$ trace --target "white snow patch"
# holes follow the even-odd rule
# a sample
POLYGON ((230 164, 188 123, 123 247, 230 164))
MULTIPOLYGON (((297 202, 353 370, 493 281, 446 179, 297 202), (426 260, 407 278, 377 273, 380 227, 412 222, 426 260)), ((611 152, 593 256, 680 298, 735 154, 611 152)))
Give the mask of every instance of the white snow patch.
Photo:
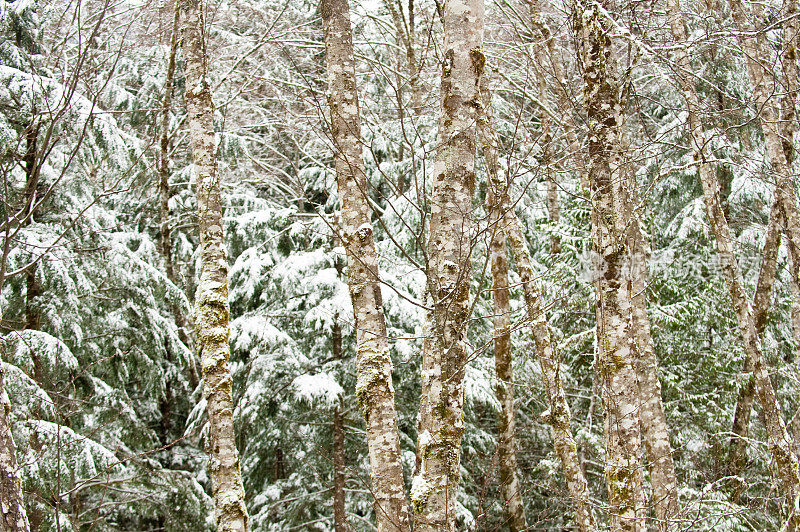
POLYGON ((294 379, 292 385, 296 392, 299 398, 311 402, 316 399, 320 399, 330 405, 344 394, 344 390, 332 376, 326 373, 321 373, 313 375, 302 375, 294 379))

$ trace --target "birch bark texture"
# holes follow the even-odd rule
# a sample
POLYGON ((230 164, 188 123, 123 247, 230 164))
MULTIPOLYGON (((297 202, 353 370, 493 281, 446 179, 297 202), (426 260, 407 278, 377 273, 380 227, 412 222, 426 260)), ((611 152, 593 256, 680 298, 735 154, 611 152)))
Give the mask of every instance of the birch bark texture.
MULTIPOLYGON (((513 363, 511 349, 511 316, 509 282, 509 265, 504 213, 498 186, 490 186, 487 191, 487 205, 489 212, 489 227, 491 232, 490 251, 492 286, 495 369, 496 382, 495 393, 501 408, 498 421, 497 450, 500 478, 500 492, 506 506, 507 522, 511 532, 520 532, 528 529, 520 483, 517 473, 518 465, 516 452, 513 363)), ((490 122, 486 115, 491 116, 491 103, 490 94, 485 87, 482 91, 484 117, 479 124, 480 137, 485 161, 490 175, 498 176, 497 152, 486 132, 490 122)), ((480 83, 487 85, 485 76, 480 83)))
POLYGON ((420 416, 424 425, 417 444, 421 462, 413 484, 411 497, 415 515, 415 530, 420 532, 455 530, 455 506, 459 480, 461 440, 464 430, 463 407, 463 379, 467 359, 466 330, 471 308, 469 299, 470 273, 472 200, 475 183, 476 124, 481 103, 480 82, 486 64, 483 52, 484 10, 483 0, 446 0, 443 7, 444 40, 441 88, 442 99, 437 158, 434 169, 429 241, 428 291, 433 301, 430 348, 423 350, 423 389, 429 392, 423 403, 426 409, 420 416))
POLYGON ((348 0, 322 0, 320 4, 323 25, 329 88, 328 98, 336 175, 341 206, 341 238, 347 254, 348 284, 354 312, 357 347, 357 374, 356 395, 366 423, 372 488, 378 530, 382 532, 406 531, 410 528, 403 474, 392 378, 393 366, 389 352, 377 259, 362 149, 360 120, 349 4, 348 0))
MULTIPOLYGON (((497 160, 498 142, 494 127, 490 92, 486 82, 482 89, 483 112, 480 121, 480 137, 486 164, 489 183, 488 192, 491 221, 497 224, 497 233, 502 232, 509 243, 514 254, 518 274, 522 283, 528 319, 534 339, 536 355, 542 369, 542 377, 548 402, 548 409, 544 416, 547 423, 551 425, 555 449, 562 464, 568 490, 575 504, 575 521, 578 529, 584 532, 596 530, 588 485, 580 465, 576 444, 571 431, 571 414, 560 374, 560 365, 552 340, 540 291, 535 282, 533 263, 520 223, 510 204, 507 182, 500 177, 497 160)), ((492 244, 493 276, 495 255, 501 251, 492 244)), ((498 364, 498 379, 500 379, 500 368, 498 364)), ((495 315, 500 314, 495 306, 495 315)), ((505 241, 502 247, 505 254, 505 241)))
POLYGON ((661 383, 659 379, 658 364, 651 332, 651 326, 647 308, 647 290, 650 254, 647 243, 641 229, 639 215, 636 208, 639 203, 638 188, 635 172, 628 166, 626 172, 628 179, 620 183, 619 193, 622 198, 625 218, 628 222, 628 244, 631 254, 630 272, 631 278, 632 310, 631 323, 634 334, 633 341, 640 401, 640 417, 643 440, 647 456, 652 490, 652 502, 656 520, 652 528, 664 531, 678 530, 679 526, 680 507, 678 497, 678 487, 667 420, 663 404, 661 383))
POLYGON ((490 215, 490 221, 494 228, 490 245, 492 284, 495 369, 496 375, 495 393, 501 406, 498 423, 497 452, 499 466, 501 495, 505 503, 509 529, 513 532, 520 532, 528 529, 522 496, 522 490, 517 473, 518 465, 516 453, 513 364, 511 350, 511 328, 508 273, 509 266, 505 233, 500 223, 501 219, 495 196, 490 191, 487 202, 494 213, 490 215))
POLYGON ((200 357, 210 433, 208 445, 210 453, 210 469, 215 505, 217 530, 221 532, 247 532, 248 518, 234 430, 233 415, 232 379, 230 370, 228 272, 222 225, 221 188, 216 159, 216 140, 214 128, 214 107, 207 75, 207 57, 204 38, 204 15, 201 0, 180 0, 181 33, 185 63, 185 99, 188 115, 188 122, 196 184, 200 243, 200 274, 195 303, 195 318, 197 347, 200 357))
POLYGON ((596 379, 600 379, 605 423, 605 473, 609 499, 611 529, 623 531, 645 531, 641 460, 640 401, 632 332, 632 288, 630 278, 626 273, 626 262, 631 253, 626 236, 627 230, 623 204, 618 189, 623 180, 622 127, 623 115, 615 54, 611 37, 611 24, 597 3, 578 2, 576 6, 575 25, 584 67, 584 97, 588 121, 588 173, 592 203, 592 241, 598 268, 596 273, 597 349, 596 379))
MULTIPOLYGON (((798 497, 800 493, 800 472, 798 468, 798 460, 792 449, 792 442, 785 425, 771 380, 757 329, 753 311, 745 297, 743 276, 736 260, 731 231, 722 209, 716 174, 706 155, 707 137, 697 114, 699 99, 692 81, 683 76, 680 80, 682 92, 687 104, 688 121, 694 157, 697 162, 709 221, 714 232, 717 250, 747 356, 752 365, 756 391, 762 407, 769 441, 769 447, 776 464, 776 472, 783 486, 787 502, 789 530, 796 530, 800 525, 798 513, 798 497)), ((678 0, 668 0, 668 10, 673 37, 680 44, 688 42, 688 34, 678 0)), ((676 48, 676 61, 685 72, 690 66, 688 54, 682 45, 676 48)), ((775 192, 775 201, 780 205, 782 200, 780 183, 775 192)), ((773 209, 769 225, 776 224, 777 209, 773 209)), ((784 162, 783 148, 778 144, 777 148, 784 162)), ((772 139, 772 143, 781 141, 779 137, 772 139)), ((767 129, 765 125, 765 139, 768 139, 767 129)), ((758 102, 768 104, 767 100, 758 102)))

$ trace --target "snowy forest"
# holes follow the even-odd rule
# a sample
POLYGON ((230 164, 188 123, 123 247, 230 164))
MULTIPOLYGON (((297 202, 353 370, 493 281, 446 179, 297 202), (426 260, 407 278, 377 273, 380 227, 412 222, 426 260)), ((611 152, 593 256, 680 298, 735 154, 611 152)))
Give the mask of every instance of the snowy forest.
POLYGON ((0 530, 9 532, 210 531, 454 532, 459 531, 800 531, 800 206, 798 198, 800 4, 793 0, 1 0, 0 13, 0 530))

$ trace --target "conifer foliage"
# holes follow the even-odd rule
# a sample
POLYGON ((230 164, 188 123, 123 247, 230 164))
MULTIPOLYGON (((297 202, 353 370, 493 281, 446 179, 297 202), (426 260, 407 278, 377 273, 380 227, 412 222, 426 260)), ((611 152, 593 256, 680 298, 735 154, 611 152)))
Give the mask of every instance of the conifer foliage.
POLYGON ((0 8, 0 529, 15 531, 175 531, 738 530, 797 530, 800 525, 800 236, 797 182, 798 7, 795 0, 671 0, 667 2, 503 0, 269 0, 206 1, 4 0, 0 8))

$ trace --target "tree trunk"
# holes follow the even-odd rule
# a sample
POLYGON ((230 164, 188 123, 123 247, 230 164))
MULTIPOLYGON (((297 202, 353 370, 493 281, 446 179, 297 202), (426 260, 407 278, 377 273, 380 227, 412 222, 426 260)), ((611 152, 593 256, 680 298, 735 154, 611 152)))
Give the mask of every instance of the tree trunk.
MULTIPOLYGON (((739 31, 738 38, 743 50, 764 137, 767 154, 777 181, 775 196, 783 212, 784 227, 791 267, 791 280, 794 296, 800 294, 799 274, 800 270, 800 221, 791 170, 792 148, 792 139, 794 127, 794 105, 797 92, 797 69, 793 43, 797 22, 790 17, 787 30, 790 42, 785 43, 784 64, 784 81, 787 89, 780 101, 776 100, 775 94, 781 92, 776 82, 769 80, 770 73, 763 65, 769 64, 768 44, 764 32, 756 32, 756 39, 745 38, 744 32, 752 29, 748 23, 740 0, 729 0, 734 20, 739 31)), ((761 12, 760 4, 752 3, 756 15, 761 12)), ((793 2, 789 1, 788 15, 794 14, 793 2)), ((793 309, 793 318, 799 314, 800 310, 796 305, 793 309)))
MULTIPOLYGON (((746 453, 750 419, 756 391, 755 381, 753 377, 753 362, 748 354, 742 371, 746 376, 746 381, 739 391, 731 430, 732 434, 729 445, 727 476, 732 477, 731 486, 732 492, 731 499, 737 503, 745 486, 739 476, 746 466, 746 453)), ((762 256, 761 266, 753 301, 754 324, 757 336, 762 337, 777 269, 777 258, 780 242, 781 209, 778 203, 774 202, 772 208, 762 256)))
POLYGON ((636 177, 633 171, 628 171, 628 181, 622 184, 622 194, 626 216, 629 221, 627 238, 631 253, 632 329, 634 333, 634 346, 636 357, 636 367, 640 400, 640 419, 644 445, 647 454, 652 490, 652 502, 655 512, 657 530, 671 531, 679 528, 677 521, 680 511, 677 482, 667 422, 662 399, 662 391, 658 373, 658 364, 653 344, 650 322, 647 310, 647 287, 649 271, 649 251, 641 231, 638 214, 635 209, 639 202, 636 177))
POLYGON ((628 531, 645 530, 641 466, 640 401, 635 360, 632 325, 632 281, 625 272, 626 262, 630 252, 626 236, 627 231, 623 205, 615 184, 623 181, 621 144, 622 108, 611 37, 611 24, 601 12, 599 5, 578 2, 575 23, 584 65, 584 95, 589 127, 589 180, 593 199, 592 226, 593 251, 602 269, 596 274, 598 359, 597 369, 602 388, 605 422, 606 474, 612 529, 628 531))
MULTIPOLYGON (((559 56, 561 48, 557 46, 547 21, 546 16, 541 10, 538 0, 529 0, 529 10, 533 26, 541 39, 541 43, 533 48, 535 62, 542 67, 547 64, 551 67, 556 88, 556 103, 563 122, 564 135, 567 142, 567 151, 574 162, 582 185, 584 189, 589 190, 588 173, 585 159, 581 151, 581 145, 577 135, 577 125, 574 118, 574 98, 568 91, 566 85, 567 81, 563 69, 563 61, 559 56)), ((541 88, 549 86, 548 82, 542 74, 538 81, 542 102, 546 102, 541 88)), ((544 110, 543 116, 548 113, 544 110)))
MULTIPOLYGON (((560 375, 559 361, 553 346, 549 325, 543 310, 542 298, 534 279, 533 262, 527 247, 521 225, 510 205, 507 183, 500 178, 497 161, 497 142, 494 130, 490 91, 484 86, 482 97, 484 113, 480 120, 481 139, 486 163, 489 182, 489 205, 492 223, 497 220, 497 233, 503 233, 511 245, 523 287, 528 319, 530 323, 548 402, 548 410, 543 417, 551 425, 556 453, 561 461, 568 489, 574 501, 576 512, 575 520, 579 530, 586 532, 596 530, 588 488, 578 456, 577 447, 571 432, 571 415, 560 375)), ((493 239, 492 259, 494 277, 494 261, 497 250, 493 239)), ((502 316, 497 306, 494 315, 502 316)), ((505 254, 505 241, 501 247, 505 254)), ((501 371, 498 365, 498 379, 501 371)))
POLYGON ((207 59, 204 38, 204 12, 200 0, 182 0, 181 7, 183 50, 185 61, 185 96, 196 183, 200 242, 200 277, 196 296, 195 321, 210 431, 209 444, 211 459, 210 468, 215 504, 217 528, 220 532, 245 532, 248 528, 248 517, 244 501, 245 497, 234 434, 233 415, 232 381, 229 362, 229 310, 226 251, 224 247, 220 179, 217 168, 212 94, 208 85, 207 59))
MULTIPOLYGON (((335 532, 348 532, 350 528, 347 520, 345 508, 345 490, 346 475, 345 464, 345 438, 343 410, 344 406, 344 400, 341 396, 334 410, 333 423, 333 456, 334 476, 333 503, 335 532)), ((342 358, 342 333, 337 314, 334 320, 332 335, 332 344, 333 358, 341 364, 342 358)))
POLYGON ((464 430, 463 407, 463 381, 466 359, 466 329, 471 309, 469 300, 471 239, 471 211, 475 182, 476 122, 480 105, 479 85, 485 63, 483 51, 484 0, 446 0, 443 11, 444 29, 444 57, 441 86, 442 101, 437 160, 434 169, 430 233, 428 244, 429 259, 428 284, 433 303, 431 348, 423 351, 423 364, 431 381, 426 408, 427 423, 419 437, 419 452, 422 458, 419 472, 414 481, 412 496, 418 532, 454 530, 455 526, 455 502, 458 491, 461 443, 464 430))
MULTIPOLYGON (((781 100, 781 135, 782 145, 788 168, 790 171, 794 158, 794 146, 793 139, 795 130, 796 118, 795 108, 798 91, 798 72, 796 42, 799 30, 797 16, 797 0, 784 0, 783 9, 783 14, 785 18, 783 36, 783 50, 781 56, 781 60, 783 75, 783 94, 781 100)), ((787 237, 790 259, 793 266, 790 275, 790 284, 792 299, 792 305, 791 316, 793 335, 796 344, 800 349, 800 277, 800 252, 798 248, 799 242, 792 240, 792 232, 788 226, 784 226, 784 232, 787 237)))
MULTIPOLYGON (((500 491, 506 506, 509 529, 513 532, 521 532, 528 529, 522 495, 522 491, 517 474, 518 469, 516 451, 514 398, 514 381, 511 348, 511 328, 508 273, 509 266, 502 208, 492 187, 487 191, 487 202, 490 213, 490 229, 492 236, 490 245, 494 323, 494 347, 496 378, 495 392, 501 407, 498 426, 497 448, 500 476, 500 491)), ((490 156, 484 144, 484 153, 488 167, 490 156)))
MULTIPOLYGON (((763 410, 771 453, 776 463, 776 470, 784 487, 789 514, 790 530, 798 527, 797 502, 800 491, 800 473, 798 469, 798 460, 792 450, 791 439, 787 431, 773 387, 757 330, 753 312, 745 297, 743 278, 734 254, 732 235, 720 203, 718 182, 712 166, 707 161, 705 153, 707 139, 696 112, 699 107, 699 100, 691 81, 683 77, 680 81, 688 109, 688 120, 695 160, 699 163, 699 171, 709 220, 716 237, 716 245, 747 355, 752 364, 756 390, 763 410)), ((668 0, 671 27, 675 40, 680 43, 688 41, 686 28, 677 0, 668 0)), ((775 169, 781 164, 775 162, 776 150, 785 166, 785 159, 779 136, 767 133, 776 126, 767 119, 762 120, 769 153, 775 169)), ((757 98, 760 108, 774 116, 774 109, 761 89, 757 89, 757 98)), ((683 70, 691 67, 684 47, 676 47, 677 62, 683 70)), ((777 201, 782 207, 784 215, 788 214, 780 182, 775 191, 777 201)), ((752 47, 747 55, 748 69, 753 77, 760 67, 753 64, 752 47)), ((736 11, 736 0, 731 0, 731 6, 736 11)), ((769 224, 776 223, 774 215, 769 224)), ((742 16, 740 5, 738 17, 742 16)), ((761 83, 753 83, 759 88, 761 83)))
POLYGON ((392 361, 389 354, 374 238, 360 135, 360 122, 349 6, 348 0, 322 0, 320 7, 323 23, 329 86, 329 103, 335 165, 341 208, 341 238, 347 253, 348 281, 354 311, 357 346, 357 376, 356 393, 367 427, 367 441, 370 459, 372 488, 375 498, 375 511, 379 531, 409 531, 408 505, 405 492, 392 378, 392 361))
MULTIPOLYGON (((794 134, 795 110, 798 77, 796 61, 796 50, 797 26, 795 1, 789 0, 784 3, 784 12, 787 18, 784 24, 782 63, 784 75, 784 92, 781 102, 782 147, 788 164, 791 165, 794 158, 792 138, 794 134)), ((782 226, 787 234, 781 206, 776 197, 770 216, 771 222, 767 229, 758 284, 754 297, 753 308, 756 333, 761 337, 764 329, 777 267, 777 256, 780 243, 780 231, 782 226)), ((745 484, 739 478, 746 464, 746 452, 750 418, 755 395, 755 383, 751 374, 739 392, 733 421, 728 463, 728 475, 734 478, 732 500, 738 501, 745 484)), ((800 333, 800 312, 798 308, 799 293, 796 278, 792 275, 790 279, 793 299, 792 310, 792 325, 796 342, 800 333)), ((745 362, 743 372, 750 375, 754 366, 749 357, 745 362)))
POLYGON ((421 116, 423 109, 424 101, 424 88, 420 82, 420 69, 415 46, 415 23, 414 0, 408 0, 408 17, 403 13, 401 0, 385 0, 385 4, 390 11, 397 35, 398 45, 403 49, 405 57, 407 82, 412 96, 411 106, 414 116, 421 116))
MULTIPOLYGON (((167 277, 175 286, 179 286, 172 255, 169 201, 171 195, 169 183, 170 171, 169 167, 171 138, 169 130, 169 120, 171 108, 178 43, 179 24, 179 10, 176 4, 171 36, 170 51, 167 67, 161 116, 161 123, 159 165, 159 204, 160 226, 160 250, 165 263, 165 272, 167 277)), ((191 342, 186 330, 186 319, 178 305, 171 302, 170 307, 177 326, 180 339, 186 346, 191 348, 191 342)), ((190 372, 192 384, 196 387, 198 380, 195 368, 191 367, 190 372)))

